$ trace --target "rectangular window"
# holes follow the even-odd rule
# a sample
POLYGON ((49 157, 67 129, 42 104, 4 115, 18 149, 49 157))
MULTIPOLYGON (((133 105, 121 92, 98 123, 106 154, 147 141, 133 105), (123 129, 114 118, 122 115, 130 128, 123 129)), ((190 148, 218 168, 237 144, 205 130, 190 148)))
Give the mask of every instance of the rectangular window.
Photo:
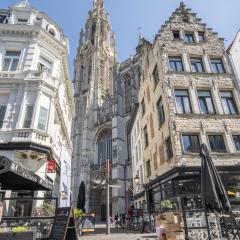
POLYGON ((23 19, 19 18, 18 21, 19 24, 24 24, 28 23, 28 19, 25 19, 21 18, 23 19))
POLYGON ((199 137, 197 134, 193 134, 189 135, 183 134, 182 136, 182 140, 183 144, 184 152, 200 152, 200 148, 199 137))
POLYGON ((2 128, 5 116, 7 106, 5 105, 1 105, 0 108, 0 128, 2 128))
POLYGON ((224 111, 225 114, 229 114, 233 115, 238 114, 238 113, 235 101, 233 95, 231 91, 222 91, 220 92, 221 98, 221 99, 224 111))
POLYGON ((158 114, 159 122, 159 123, 160 128, 165 121, 165 115, 163 103, 162 98, 160 98, 160 99, 157 103, 158 114))
POLYGON ((141 103, 142 113, 143 116, 145 113, 145 103, 144 98, 141 103))
POLYGON ((201 58, 192 58, 194 57, 190 58, 191 66, 191 71, 194 72, 205 72, 204 69, 203 63, 201 58))
POLYGON ((42 107, 40 107, 39 117, 38 122, 38 129, 44 131, 46 130, 46 126, 47 120, 48 110, 46 108, 42 107))
POLYGON ((16 71, 18 68, 21 52, 19 51, 6 51, 6 52, 3 63, 3 71, 16 71))
POLYGON ((151 164, 149 159, 146 163, 146 165, 147 177, 150 177, 151 175, 151 164))
POLYGON ((170 70, 172 71, 176 71, 180 72, 184 71, 183 67, 182 58, 180 57, 169 57, 170 70))
POLYGON ((33 105, 27 105, 26 108, 25 117, 24 121, 23 128, 30 128, 32 119, 33 109, 33 105))
POLYGON ((147 147, 149 143, 148 139, 148 135, 147 126, 145 126, 144 129, 144 135, 145 147, 147 147))
POLYGON ((218 58, 213 58, 211 59, 211 63, 212 71, 215 73, 225 73, 225 69, 223 64, 222 59, 218 58))
POLYGON ((178 31, 174 31, 172 32, 173 34, 173 39, 176 40, 180 40, 180 32, 178 31))
POLYGON ((152 74, 154 81, 156 87, 160 79, 159 78, 158 68, 157 65, 156 65, 152 74))
POLYGON ((234 135, 233 138, 234 143, 236 151, 240 151, 240 135, 234 135))
POLYGON ((209 139, 210 147, 213 152, 226 152, 226 148, 224 140, 223 135, 209 135, 208 137, 209 139))
POLYGON ((215 112, 215 111, 211 95, 211 92, 208 90, 199 90, 198 92, 198 96, 200 107, 201 112, 205 114, 214 114, 215 112))
POLYGON ((189 96, 188 90, 175 90, 176 105, 177 113, 188 114, 192 112, 191 107, 189 96))
POLYGON ((194 43, 194 37, 193 33, 185 33, 185 42, 190 43, 194 43))
POLYGON ((53 63, 44 57, 42 56, 39 57, 38 70, 41 71, 45 70, 49 73, 53 72, 52 71, 53 63))
POLYGON ((173 153, 171 139, 169 136, 166 141, 166 145, 167 157, 168 160, 172 158, 173 157, 173 153))
POLYGON ((205 36, 204 32, 198 32, 199 42, 205 42, 205 36))

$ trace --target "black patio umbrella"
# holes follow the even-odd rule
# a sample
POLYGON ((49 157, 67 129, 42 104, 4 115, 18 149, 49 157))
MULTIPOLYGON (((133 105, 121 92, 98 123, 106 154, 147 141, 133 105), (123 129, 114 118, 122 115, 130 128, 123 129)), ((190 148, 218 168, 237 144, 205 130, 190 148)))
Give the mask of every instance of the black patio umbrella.
POLYGON ((205 143, 201 145, 200 155, 202 159, 201 170, 201 191, 202 197, 206 207, 206 210, 212 212, 216 211, 219 213, 229 213, 231 210, 231 208, 229 200, 221 179, 210 155, 207 147, 205 143))
POLYGON ((82 181, 80 185, 79 190, 77 204, 77 208, 80 209, 82 209, 85 213, 85 185, 83 181, 82 181))

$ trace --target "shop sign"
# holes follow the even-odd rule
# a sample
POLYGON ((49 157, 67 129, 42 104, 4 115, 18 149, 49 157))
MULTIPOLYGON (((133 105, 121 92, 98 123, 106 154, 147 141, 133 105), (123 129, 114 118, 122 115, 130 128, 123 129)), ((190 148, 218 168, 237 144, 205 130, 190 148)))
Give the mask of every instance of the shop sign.
POLYGON ((56 161, 54 160, 48 160, 47 165, 47 173, 55 173, 56 171, 56 161))

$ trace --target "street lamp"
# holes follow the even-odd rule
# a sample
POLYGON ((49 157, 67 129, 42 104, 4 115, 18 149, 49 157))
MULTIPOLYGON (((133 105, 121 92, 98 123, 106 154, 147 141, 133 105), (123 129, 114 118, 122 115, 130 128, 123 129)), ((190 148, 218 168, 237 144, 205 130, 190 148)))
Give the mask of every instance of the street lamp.
POLYGON ((134 179, 134 183, 137 185, 141 184, 140 183, 140 179, 138 175, 136 175, 134 179))

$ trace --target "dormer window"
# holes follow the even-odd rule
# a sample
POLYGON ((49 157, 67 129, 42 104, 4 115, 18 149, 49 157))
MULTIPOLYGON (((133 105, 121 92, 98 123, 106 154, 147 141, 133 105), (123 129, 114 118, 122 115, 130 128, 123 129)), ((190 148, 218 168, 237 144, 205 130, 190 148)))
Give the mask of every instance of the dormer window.
POLYGON ((27 24, 28 23, 28 19, 22 18, 18 18, 18 23, 21 24, 27 24))
POLYGON ((53 36, 55 37, 56 34, 54 30, 53 29, 49 29, 49 33, 53 36))

